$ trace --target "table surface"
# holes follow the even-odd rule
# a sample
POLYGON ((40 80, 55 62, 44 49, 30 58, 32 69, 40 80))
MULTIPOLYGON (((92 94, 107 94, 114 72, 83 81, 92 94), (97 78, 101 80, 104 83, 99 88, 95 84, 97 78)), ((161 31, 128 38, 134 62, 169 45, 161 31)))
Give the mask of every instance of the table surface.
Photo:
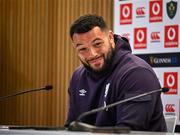
MULTIPOLYGON (((42 130, 26 129, 19 129, 21 130, 13 129, 0 129, 0 134, 3 135, 79 135, 83 134, 84 135, 84 134, 89 135, 101 135, 105 134, 104 135, 108 134, 113 135, 113 134, 116 135, 121 133, 99 133, 85 132, 68 131, 66 130, 42 130)), ((180 135, 180 133, 171 133, 155 132, 148 132, 134 131, 130 131, 130 133, 122 133, 120 134, 123 135, 180 135)))

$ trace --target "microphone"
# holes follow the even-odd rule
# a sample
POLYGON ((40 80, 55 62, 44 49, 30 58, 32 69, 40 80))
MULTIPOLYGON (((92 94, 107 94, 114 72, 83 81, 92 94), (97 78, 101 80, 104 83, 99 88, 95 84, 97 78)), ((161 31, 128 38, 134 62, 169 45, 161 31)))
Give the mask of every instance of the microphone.
POLYGON ((46 86, 39 88, 31 89, 20 92, 15 93, 10 95, 0 97, 0 101, 6 100, 7 99, 11 97, 17 96, 23 94, 31 92, 44 90, 48 91, 52 89, 54 87, 51 85, 46 85, 46 86))
POLYGON ((130 130, 130 128, 126 127, 98 127, 88 124, 81 122, 82 118, 95 113, 102 111, 107 109, 118 105, 135 99, 149 95, 155 93, 159 92, 163 92, 164 93, 169 91, 169 88, 164 87, 164 88, 153 90, 152 91, 137 95, 138 96, 135 96, 122 100, 116 102, 111 104, 94 109, 83 113, 80 115, 79 116, 76 120, 76 121, 71 122, 68 128, 69 131, 85 131, 96 132, 100 132, 104 130, 105 132, 112 133, 128 133, 130 130))

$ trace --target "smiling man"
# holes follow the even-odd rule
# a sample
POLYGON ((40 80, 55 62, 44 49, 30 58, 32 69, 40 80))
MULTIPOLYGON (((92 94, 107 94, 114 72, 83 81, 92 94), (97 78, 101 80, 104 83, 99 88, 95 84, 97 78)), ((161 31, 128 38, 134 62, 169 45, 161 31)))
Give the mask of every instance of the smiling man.
POLYGON ((86 33, 75 33, 72 37, 74 45, 74 47, 76 50, 79 58, 84 65, 84 66, 90 70, 95 73, 100 73, 106 69, 111 61, 113 54, 115 46, 114 41, 113 33, 106 30, 105 29, 103 33, 99 27, 95 26, 92 30, 86 33))
MULTIPOLYGON (((75 71, 71 79, 69 86, 69 111, 67 120, 64 126, 68 126, 73 121, 77 119, 79 115, 83 113, 99 107, 105 106, 112 103, 147 92, 157 89, 160 89, 160 84, 153 70, 146 62, 132 54, 130 46, 126 39, 114 34, 107 27, 105 22, 102 17, 90 14, 88 15, 84 15, 79 18, 71 25, 70 34, 73 44, 75 50, 79 59, 83 63, 75 71)), ((133 130, 154 131, 167 131, 163 113, 163 108, 160 93, 156 93, 148 96, 127 102, 98 113, 86 116, 87 117, 82 118, 82 123, 83 122, 97 126, 124 126, 129 127, 133 130)))

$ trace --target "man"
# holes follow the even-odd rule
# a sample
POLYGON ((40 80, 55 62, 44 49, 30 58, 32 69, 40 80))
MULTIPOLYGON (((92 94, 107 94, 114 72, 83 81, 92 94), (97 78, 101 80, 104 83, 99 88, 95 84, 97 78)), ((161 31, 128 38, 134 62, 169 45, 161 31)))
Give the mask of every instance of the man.
MULTIPOLYGON (((123 38, 117 35, 113 34, 113 32, 108 29, 102 17, 95 15, 83 15, 73 23, 70 29, 70 35, 73 42, 73 45, 79 58, 82 63, 75 71, 71 79, 69 86, 69 94, 70 100, 68 117, 65 126, 67 126, 73 121, 77 119, 79 115, 90 110, 110 104, 139 94, 148 92, 153 90, 160 89, 160 84, 155 74, 150 66, 146 62, 132 54, 129 43, 123 38)), ((154 94, 150 95, 127 102, 108 109, 82 118, 82 122, 98 126, 129 126, 132 130, 155 131, 166 131, 166 126, 163 114, 163 108, 159 92, 154 94)))

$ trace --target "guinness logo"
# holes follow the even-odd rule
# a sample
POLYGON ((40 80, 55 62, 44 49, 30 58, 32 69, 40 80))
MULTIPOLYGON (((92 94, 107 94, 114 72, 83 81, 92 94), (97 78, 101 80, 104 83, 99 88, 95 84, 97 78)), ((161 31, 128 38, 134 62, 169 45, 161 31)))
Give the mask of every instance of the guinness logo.
POLYGON ((170 19, 173 19, 176 14, 177 8, 177 2, 171 1, 167 3, 166 6, 167 14, 170 19))

